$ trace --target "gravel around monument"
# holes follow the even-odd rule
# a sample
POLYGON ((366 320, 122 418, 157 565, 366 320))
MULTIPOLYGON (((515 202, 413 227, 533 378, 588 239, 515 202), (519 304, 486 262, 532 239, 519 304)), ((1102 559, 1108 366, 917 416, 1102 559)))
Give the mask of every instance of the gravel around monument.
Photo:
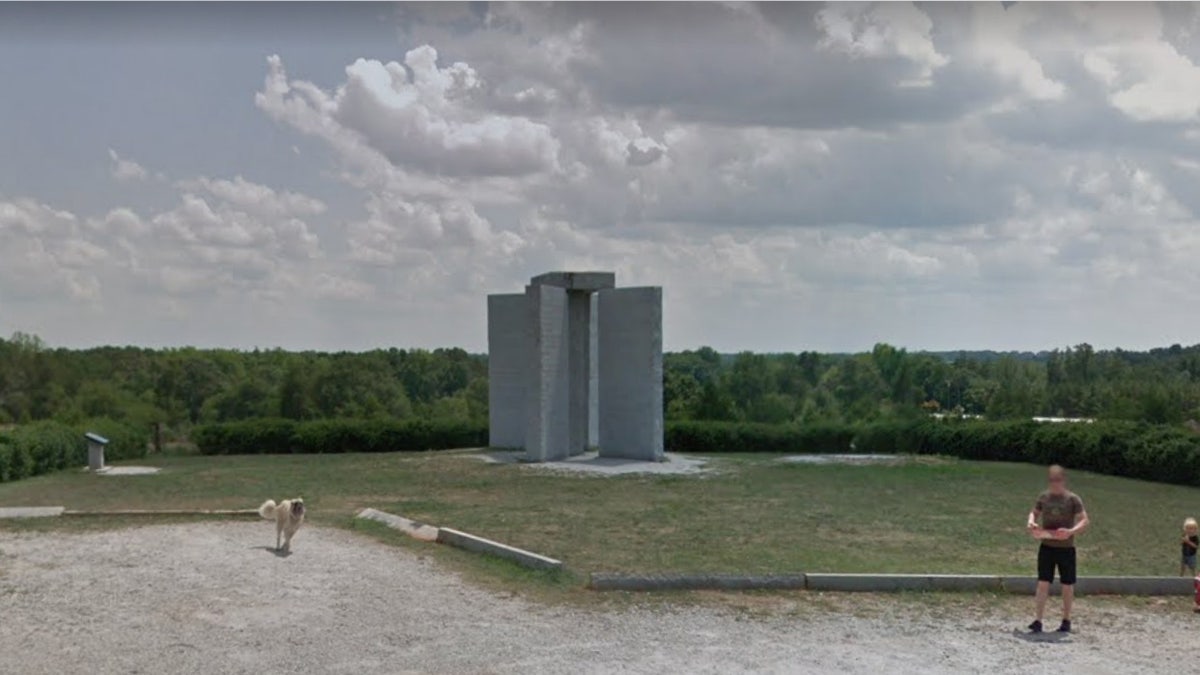
POLYGON ((532 471, 550 471, 604 475, 645 474, 676 475, 697 474, 705 472, 708 460, 704 458, 665 453, 662 461, 657 462, 625 459, 600 457, 597 451, 590 451, 564 460, 529 463, 523 461, 524 453, 509 451, 490 451, 484 453, 467 455, 494 464, 515 464, 532 471))
POLYGON ((771 600, 793 605, 791 611, 752 612, 716 605, 669 606, 658 602, 606 608, 540 605, 473 586, 416 553, 341 530, 307 526, 297 535, 291 557, 277 557, 270 549, 274 530, 265 523, 198 523, 82 533, 0 533, 0 672, 33 675, 43 673, 671 673, 960 673, 964 672, 1099 673, 1161 672, 1193 661, 1200 621, 1186 610, 1108 600, 1081 601, 1077 619, 1079 633, 1055 642, 1032 642, 1012 632, 1029 618, 1012 610, 1025 604, 984 599, 922 602, 877 596, 781 594, 771 600))
POLYGON ((792 455, 780 457, 778 461, 788 463, 811 464, 849 464, 853 465, 874 464, 897 464, 909 461, 910 457, 899 455, 873 454, 806 454, 802 455, 792 455))

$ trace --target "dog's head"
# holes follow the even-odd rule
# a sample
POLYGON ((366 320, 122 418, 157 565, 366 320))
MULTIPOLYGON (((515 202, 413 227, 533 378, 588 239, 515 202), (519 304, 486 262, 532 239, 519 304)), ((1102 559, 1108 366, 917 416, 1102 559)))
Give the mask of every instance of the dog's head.
POLYGON ((297 497, 291 500, 291 516, 295 518, 302 518, 305 514, 305 507, 302 498, 297 497))

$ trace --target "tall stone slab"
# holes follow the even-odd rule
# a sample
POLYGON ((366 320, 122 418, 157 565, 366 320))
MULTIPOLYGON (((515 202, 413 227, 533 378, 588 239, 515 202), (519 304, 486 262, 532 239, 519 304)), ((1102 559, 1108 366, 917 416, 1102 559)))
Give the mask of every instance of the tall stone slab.
POLYGON ((569 457, 569 386, 570 382, 568 308, 567 291, 560 287, 534 284, 526 287, 527 321, 532 333, 527 363, 526 407, 525 456, 527 461, 537 462, 561 460, 569 457))
POLYGON ((663 460, 662 321, 662 289, 657 287, 601 289, 597 294, 599 449, 601 457, 654 461, 663 460))
POLYGON ((489 422, 489 445, 493 447, 512 448, 524 448, 526 429, 527 378, 531 337, 526 295, 522 294, 496 294, 488 296, 487 305, 488 334, 489 422))

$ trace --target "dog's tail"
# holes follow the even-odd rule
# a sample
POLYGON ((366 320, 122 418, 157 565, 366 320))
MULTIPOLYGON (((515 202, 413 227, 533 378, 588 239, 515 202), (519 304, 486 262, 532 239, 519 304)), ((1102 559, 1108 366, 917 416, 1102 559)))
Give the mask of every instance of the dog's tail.
POLYGON ((275 501, 268 499, 259 507, 258 512, 261 517, 265 519, 272 520, 276 518, 275 513, 277 505, 275 501))

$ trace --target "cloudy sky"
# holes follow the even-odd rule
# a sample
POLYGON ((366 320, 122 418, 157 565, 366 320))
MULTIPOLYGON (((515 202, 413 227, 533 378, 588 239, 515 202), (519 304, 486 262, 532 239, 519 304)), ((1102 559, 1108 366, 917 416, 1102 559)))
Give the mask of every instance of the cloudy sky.
POLYGON ((486 348, 486 293, 519 291, 532 275, 558 269, 613 269, 620 285, 663 285, 665 348, 847 351, 884 341, 914 349, 1037 349, 1076 344, 1138 348, 1200 341, 1200 14, 1193 4, 896 3, 872 4, 494 4, 0 5, 0 333, 34 332, 54 346, 113 344, 359 349, 381 346, 486 348))

